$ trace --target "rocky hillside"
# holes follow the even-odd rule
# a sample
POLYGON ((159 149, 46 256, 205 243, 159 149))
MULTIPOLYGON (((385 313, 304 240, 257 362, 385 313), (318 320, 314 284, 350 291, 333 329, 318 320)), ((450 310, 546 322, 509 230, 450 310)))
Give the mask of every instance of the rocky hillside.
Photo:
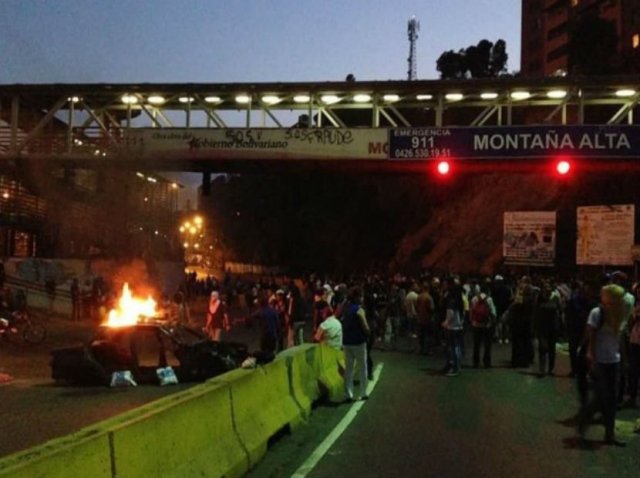
POLYGON ((550 181, 548 177, 519 174, 486 174, 467 179, 465 188, 458 194, 433 208, 430 218, 425 225, 415 232, 408 234, 400 241, 397 252, 392 261, 392 268, 404 268, 413 261, 418 261, 421 266, 463 272, 474 272, 491 273, 498 269, 502 262, 503 212, 511 211, 555 210, 558 204, 558 183, 550 181))
POLYGON ((283 266, 293 271, 324 271, 342 273, 367 270, 417 271, 421 266, 461 272, 493 273, 502 267, 503 212, 508 211, 557 211, 556 263, 559 270, 575 270, 576 207, 583 205, 635 203, 639 198, 640 175, 633 169, 614 172, 604 169, 570 176, 561 180, 546 173, 515 173, 469 174, 452 177, 448 184, 418 175, 396 176, 314 175, 304 176, 245 176, 214 184, 206 207, 223 237, 229 260, 283 266))

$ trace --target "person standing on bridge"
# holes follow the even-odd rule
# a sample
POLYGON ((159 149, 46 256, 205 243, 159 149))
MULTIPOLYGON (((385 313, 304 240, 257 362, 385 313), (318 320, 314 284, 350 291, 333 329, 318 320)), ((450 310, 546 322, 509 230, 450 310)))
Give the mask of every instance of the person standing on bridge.
POLYGON ((343 316, 343 342, 345 358, 345 384, 347 400, 351 401, 355 399, 354 390, 354 370, 357 369, 358 375, 360 392, 359 396, 363 399, 367 399, 367 392, 366 392, 368 380, 367 361, 367 341, 371 333, 367 320, 364 308, 362 307, 363 295, 361 288, 355 287, 349 292, 349 302, 343 316))

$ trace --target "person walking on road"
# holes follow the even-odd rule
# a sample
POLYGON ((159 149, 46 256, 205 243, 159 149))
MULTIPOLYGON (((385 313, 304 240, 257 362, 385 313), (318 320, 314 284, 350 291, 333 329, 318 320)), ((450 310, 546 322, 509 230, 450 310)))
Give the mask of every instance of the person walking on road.
POLYGON ((594 380, 595 396, 580 410, 578 432, 583 437, 593 416, 599 409, 602 413, 605 427, 605 443, 620 446, 626 445, 615 438, 615 425, 617 382, 620 359, 620 326, 624 319, 626 310, 624 298, 625 292, 624 287, 613 284, 602 287, 601 294, 601 305, 593 309, 588 317, 587 328, 588 341, 586 352, 586 360, 594 380))
POLYGON ((349 295, 349 303, 343 317, 343 342, 345 358, 345 384, 347 400, 351 401, 355 399, 354 388, 354 370, 358 370, 359 392, 359 397, 363 399, 367 399, 367 391, 366 393, 368 379, 367 360, 367 340, 371 333, 367 320, 365 312, 362 306, 363 296, 362 290, 357 287, 352 289, 349 295))
POLYGON ((483 365, 487 368, 491 368, 492 362, 493 324, 494 326, 496 315, 496 310, 487 286, 483 286, 480 293, 471 299, 470 312, 470 320, 473 336, 473 365, 475 368, 479 367, 480 361, 480 349, 483 348, 483 365))
POLYGON ((555 365, 556 345, 561 311, 560 294, 548 283, 544 283, 541 289, 539 302, 534 314, 534 326, 535 332, 538 342, 538 351, 539 377, 544 377, 546 374, 553 375, 555 365))
POLYGON ((507 320, 511 331, 512 341, 512 357, 511 362, 513 368, 526 368, 532 365, 534 357, 532 330, 533 326, 532 322, 539 290, 531 284, 530 280, 526 275, 520 281, 514 302, 509 309, 507 313, 507 320))
POLYGON ((638 388, 640 384, 640 284, 636 283, 633 289, 634 295, 636 299, 634 310, 629 323, 629 378, 627 386, 628 390, 628 400, 622 405, 629 408, 638 408, 637 400, 638 388))
POLYGON ((230 330, 230 322, 227 310, 226 304, 220 300, 219 293, 217 290, 210 293, 210 299, 207 312, 205 327, 205 331, 212 341, 218 342, 220 341, 221 333, 223 329, 226 331, 230 330))
POLYGON ((429 292, 428 284, 423 284, 419 295, 416 302, 417 324, 418 346, 418 353, 426 355, 429 353, 429 343, 431 332, 435 307, 434 301, 429 292))
POLYGON ((463 290, 460 284, 457 284, 452 281, 447 281, 445 286, 446 292, 445 299, 445 318, 441 325, 445 331, 448 353, 448 359, 445 371, 447 376, 456 376, 460 373, 461 363, 461 344, 463 329, 463 315, 464 311, 463 290))

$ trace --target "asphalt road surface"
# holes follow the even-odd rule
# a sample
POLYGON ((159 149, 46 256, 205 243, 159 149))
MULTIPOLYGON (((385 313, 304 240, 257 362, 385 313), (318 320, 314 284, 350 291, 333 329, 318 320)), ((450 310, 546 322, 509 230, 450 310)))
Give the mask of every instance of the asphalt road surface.
POLYGON ((579 441, 572 419, 578 409, 574 381, 568 377, 568 356, 560 354, 555 377, 538 378, 533 370, 508 368, 506 360, 510 351, 509 345, 497 345, 493 369, 464 368, 458 377, 445 377, 440 372, 445 360, 439 355, 425 357, 410 353, 374 351, 374 360, 383 366, 369 400, 351 405, 317 409, 306 426, 274 443, 264 460, 249 474, 250 478, 305 476, 313 478, 330 477, 485 477, 489 478, 566 477, 640 477, 640 435, 633 432, 636 420, 640 418, 639 410, 621 410, 617 417, 617 436, 627 443, 624 448, 603 445, 603 425, 589 427, 585 442, 579 441), (331 446, 322 443, 355 406, 359 408, 353 420, 331 446), (316 451, 325 452, 316 462, 309 467, 309 458, 316 451))
MULTIPOLYGON (((248 474, 252 477, 325 477, 348 476, 387 477, 601 477, 640 477, 640 435, 633 433, 634 423, 640 416, 638 409, 618 412, 617 435, 628 444, 624 449, 602 444, 603 430, 601 424, 589 428, 586 442, 579 442, 571 419, 578 408, 573 380, 566 377, 568 370, 567 357, 560 353, 555 377, 537 378, 533 370, 507 368, 509 345, 496 345, 493 369, 464 368, 458 377, 445 377, 439 373, 445 361, 440 354, 428 357, 406 352, 410 344, 405 340, 395 352, 374 350, 374 360, 380 368, 369 400, 351 405, 317 406, 308 423, 291 434, 274 441, 262 462, 248 474), (334 443, 325 441, 330 436, 338 436, 334 443)), ((0 343, 0 372, 11 373, 16 380, 0 386, 0 457, 69 433, 189 386, 163 387, 149 385, 124 389, 58 386, 49 379, 48 357, 51 346, 87 338, 92 332, 91 326, 64 323, 49 323, 53 333, 46 343, 34 348, 21 348, 0 343)), ((252 343, 257 337, 257 330, 238 326, 228 338, 252 343)))

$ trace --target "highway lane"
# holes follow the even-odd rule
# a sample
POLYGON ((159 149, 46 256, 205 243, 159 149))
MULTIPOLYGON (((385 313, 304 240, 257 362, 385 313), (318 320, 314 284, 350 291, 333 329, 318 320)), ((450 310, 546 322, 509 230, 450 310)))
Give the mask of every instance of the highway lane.
MULTIPOLYGON (((163 387, 156 385, 140 385, 136 387, 114 388, 98 386, 82 387, 57 384, 51 379, 50 362, 50 350, 61 347, 80 344, 91 339, 97 326, 86 321, 75 323, 62 319, 52 318, 45 321, 49 334, 45 343, 33 346, 12 344, 0 340, 0 372, 12 375, 13 381, 0 385, 0 457, 38 445, 54 438, 60 437, 160 398, 178 392, 194 385, 194 383, 174 385, 163 387)), ((249 344, 251 351, 256 349, 258 341, 258 328, 247 329, 243 326, 237 326, 224 338, 249 344)), ((201 316, 196 308, 196 317, 201 316)))
MULTIPOLYGON (((640 471, 640 435, 633 433, 634 421, 640 417, 638 410, 624 410, 618 413, 618 435, 627 442, 626 448, 603 446, 603 426, 595 425, 588 430, 587 443, 580 443, 570 420, 578 409, 573 380, 566 377, 568 369, 567 356, 560 355, 557 368, 558 376, 539 379, 532 370, 512 370, 505 365, 510 346, 498 345, 496 367, 489 369, 464 369, 458 377, 446 377, 440 374, 444 359, 440 356, 426 357, 404 353, 376 351, 375 359, 385 362, 383 370, 375 390, 346 430, 307 476, 314 478, 345 476, 390 477, 545 477, 636 477, 640 471)), ((250 478, 295 476, 301 478, 304 474, 294 475, 305 460, 332 430, 350 406, 344 406, 315 412, 307 428, 284 438, 274 445, 265 460, 249 473, 250 478)))

